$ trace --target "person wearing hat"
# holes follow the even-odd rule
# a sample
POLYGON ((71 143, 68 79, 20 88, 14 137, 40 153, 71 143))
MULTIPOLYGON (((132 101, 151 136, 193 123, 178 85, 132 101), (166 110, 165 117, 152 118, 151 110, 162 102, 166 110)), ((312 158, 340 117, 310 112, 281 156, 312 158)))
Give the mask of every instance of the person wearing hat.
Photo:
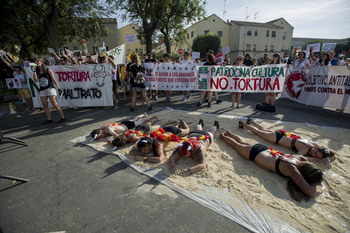
POLYGON ((183 175, 181 176, 189 175, 192 173, 198 172, 206 168, 207 168, 206 159, 206 151, 214 139, 214 135, 219 127, 219 122, 217 121, 214 122, 214 126, 208 131, 204 131, 203 128, 204 124, 202 119, 200 119, 196 130, 190 132, 187 139, 181 144, 175 150, 170 157, 168 161, 169 168, 173 174, 178 175, 183 175), (176 161, 182 157, 190 157, 194 160, 198 162, 198 164, 194 166, 183 169, 179 169, 176 165, 176 161))

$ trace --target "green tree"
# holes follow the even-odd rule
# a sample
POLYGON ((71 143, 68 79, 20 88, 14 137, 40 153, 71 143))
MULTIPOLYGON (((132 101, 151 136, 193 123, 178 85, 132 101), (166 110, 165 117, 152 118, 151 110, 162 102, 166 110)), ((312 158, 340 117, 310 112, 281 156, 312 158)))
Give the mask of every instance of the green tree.
POLYGON ((165 0, 161 1, 155 0, 131 0, 127 1, 121 0, 116 0, 116 8, 125 12, 121 15, 123 20, 127 20, 138 23, 142 25, 142 35, 145 40, 146 48, 147 52, 152 50, 152 37, 154 33, 160 26, 164 18, 165 10, 171 0, 165 0))
POLYGON ((350 40, 349 38, 346 44, 337 44, 335 50, 336 55, 338 55, 344 51, 348 52, 347 51, 350 49, 350 40))
POLYGON ((196 0, 174 0, 169 3, 165 11, 165 15, 160 28, 160 31, 163 35, 167 53, 171 54, 171 44, 173 43, 177 44, 181 44, 185 41, 187 32, 184 28, 184 24, 188 24, 194 21, 199 20, 204 17, 205 13, 206 13, 205 9, 206 1, 196 0))
POLYGON ((214 54, 217 54, 219 50, 220 46, 220 39, 219 35, 208 32, 206 35, 200 35, 198 36, 193 40, 192 51, 199 52, 200 52, 202 58, 205 57, 206 53, 210 50, 213 50, 214 54))
MULTIPOLYGON (((7 35, 12 37, 14 41, 23 40, 22 36, 22 32, 17 30, 18 25, 26 25, 27 34, 31 34, 33 38, 30 40, 34 47, 41 47, 46 44, 56 50, 68 40, 70 41, 74 38, 84 39, 99 38, 108 31, 103 25, 101 18, 108 16, 114 11, 109 0, 103 3, 97 0, 40 0, 36 1, 30 0, 2 0, 2 5, 11 6, 3 11, 7 15, 3 15, 4 22, 2 19, 2 28, 11 25, 7 30, 7 35), (44 33, 46 40, 41 35, 41 40, 37 41, 37 35, 44 33), (22 15, 11 16, 11 14, 17 14, 18 10, 22 15), (10 20, 14 18, 17 19, 15 24, 10 20), (23 22, 19 22, 19 19, 23 19, 23 22)), ((21 50, 25 50, 23 45, 21 50)))

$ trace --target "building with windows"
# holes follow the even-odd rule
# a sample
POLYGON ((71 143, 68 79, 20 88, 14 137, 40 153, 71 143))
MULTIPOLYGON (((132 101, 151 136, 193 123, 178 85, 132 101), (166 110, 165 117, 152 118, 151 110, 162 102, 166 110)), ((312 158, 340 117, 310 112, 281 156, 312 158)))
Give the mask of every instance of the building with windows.
POLYGON ((191 48, 193 41, 196 36, 205 34, 209 32, 220 35, 221 41, 221 48, 229 46, 230 48, 230 57, 235 58, 239 55, 244 55, 248 53, 254 58, 260 58, 266 53, 270 57, 275 53, 280 53, 284 51, 290 51, 291 49, 292 37, 294 28, 283 18, 281 18, 264 23, 237 21, 232 20, 226 22, 216 15, 214 14, 198 22, 187 28, 187 41, 183 47, 185 51, 192 52, 191 48))

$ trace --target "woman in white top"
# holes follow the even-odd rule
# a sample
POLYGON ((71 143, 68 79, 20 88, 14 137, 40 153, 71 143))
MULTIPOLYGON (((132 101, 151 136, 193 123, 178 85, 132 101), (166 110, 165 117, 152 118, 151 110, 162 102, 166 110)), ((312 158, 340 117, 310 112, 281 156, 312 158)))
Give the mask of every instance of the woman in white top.
POLYGON ((304 52, 299 52, 298 55, 299 58, 294 61, 293 65, 295 68, 299 68, 303 69, 308 68, 310 67, 310 63, 308 59, 306 57, 306 53, 304 52))
POLYGON ((318 60, 312 65, 317 66, 331 66, 330 57, 328 53, 322 53, 322 54, 319 60, 318 60))

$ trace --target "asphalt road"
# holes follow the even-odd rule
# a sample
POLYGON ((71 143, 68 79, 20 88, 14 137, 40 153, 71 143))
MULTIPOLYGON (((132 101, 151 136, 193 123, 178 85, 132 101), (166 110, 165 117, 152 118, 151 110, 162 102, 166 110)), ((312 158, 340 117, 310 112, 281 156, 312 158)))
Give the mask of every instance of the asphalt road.
MULTIPOLYGON (((99 127, 105 122, 114 122, 146 112, 147 106, 136 106, 136 112, 130 112, 130 97, 120 98, 119 109, 88 108, 64 109, 67 120, 64 124, 53 123, 49 125, 40 125, 45 119, 45 114, 32 114, 24 111, 19 118, 16 114, 0 117, 0 126, 5 137, 14 137, 27 141, 30 146, 23 146, 4 141, 0 146, 0 174, 19 177, 31 180, 26 183, 17 182, 13 185, 10 180, 0 179, 0 233, 23 232, 55 232, 59 231, 74 232, 227 232, 248 232, 245 228, 209 209, 143 175, 139 174, 122 162, 118 157, 98 152, 90 148, 72 144, 70 140, 89 133, 93 129, 99 127)), ((341 113, 328 109, 303 105, 284 99, 279 99, 276 104, 278 108, 274 114, 255 110, 255 104, 264 100, 264 94, 242 94, 241 109, 232 109, 229 94, 220 94, 220 98, 225 101, 219 105, 214 103, 211 108, 207 108, 205 103, 201 109, 196 109, 199 94, 195 93, 191 99, 183 102, 181 93, 175 95, 169 104, 162 96, 157 102, 152 101, 154 113, 168 107, 184 110, 252 117, 257 118, 307 123, 323 126, 350 128, 350 112, 341 113)), ((59 116, 55 111, 52 115, 57 122, 59 116)))

